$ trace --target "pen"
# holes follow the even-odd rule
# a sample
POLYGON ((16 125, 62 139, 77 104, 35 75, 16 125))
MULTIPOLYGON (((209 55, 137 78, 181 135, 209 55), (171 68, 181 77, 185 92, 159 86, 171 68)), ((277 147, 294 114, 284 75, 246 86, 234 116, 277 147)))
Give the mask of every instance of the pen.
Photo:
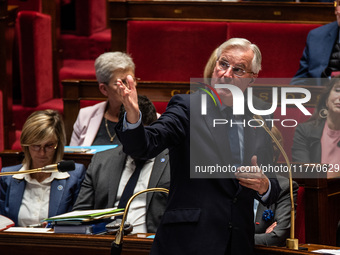
POLYGON ((43 223, 37 223, 39 224, 34 224, 26 226, 28 228, 36 228, 43 227, 43 223))

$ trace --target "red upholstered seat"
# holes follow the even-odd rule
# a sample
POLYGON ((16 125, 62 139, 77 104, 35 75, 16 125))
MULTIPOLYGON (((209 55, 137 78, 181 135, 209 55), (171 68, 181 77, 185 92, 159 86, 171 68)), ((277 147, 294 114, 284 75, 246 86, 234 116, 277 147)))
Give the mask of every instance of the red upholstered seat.
MULTIPOLYGON (((61 42, 63 50, 63 58, 64 58, 62 66, 59 72, 59 79, 60 81, 68 79, 77 79, 81 80, 86 79, 96 79, 94 64, 96 58, 103 53, 110 51, 111 43, 111 31, 107 29, 100 32, 92 34, 91 36, 86 36, 66 35, 62 35, 61 42)), ((60 90, 62 95, 62 86, 60 83, 60 90)))
POLYGON ((142 80, 157 81, 190 81, 190 78, 194 78, 203 77, 203 71, 206 63, 214 49, 227 39, 227 23, 223 22, 191 22, 169 21, 128 21, 127 51, 132 57, 136 65, 136 76, 142 80))
POLYGON ((63 112, 63 103, 61 98, 57 99, 53 99, 53 80, 52 57, 52 45, 51 22, 51 17, 44 14, 32 11, 23 11, 18 13, 16 24, 17 25, 16 30, 18 39, 19 55, 20 78, 21 96, 21 104, 13 105, 13 118, 16 125, 16 129, 20 130, 28 115, 37 110, 48 109, 46 108, 53 109, 63 112))
POLYGON ((290 78, 294 76, 299 67, 299 63, 305 44, 308 32, 313 29, 321 25, 315 24, 295 24, 273 23, 247 23, 231 22, 228 27, 228 38, 237 37, 245 38, 258 45, 262 53, 262 70, 259 75, 259 77, 264 77, 269 78, 273 77, 278 78, 290 78))
POLYGON ((22 101, 22 106, 34 107, 53 98, 53 85, 52 52, 51 27, 51 20, 50 16, 41 13, 29 11, 23 11, 18 13, 17 22, 18 41, 19 48, 21 89, 22 101))
POLYGON ((168 104, 168 102, 164 102, 157 101, 153 102, 153 103, 156 109, 157 113, 161 113, 160 114, 164 113, 168 104))
POLYGON ((298 190, 297 199, 296 215, 295 222, 295 238, 299 240, 299 243, 305 243, 305 191, 304 187, 302 187, 300 186, 298 190))
POLYGON ((106 9, 106 0, 75 0, 75 7, 76 29, 74 32, 75 34, 80 35, 88 36, 94 33, 102 31, 107 28, 106 9))
POLYGON ((73 79, 96 79, 94 64, 94 60, 85 60, 71 59, 67 59, 63 61, 63 66, 60 71, 59 74, 60 80, 73 79))
MULTIPOLYGON (((3 151, 4 149, 4 130, 3 113, 3 95, 1 89, 0 91, 0 151, 3 151)), ((1 157, 0 160, 0 169, 2 168, 1 161, 1 157)))
POLYGON ((61 34, 61 46, 63 50, 63 59, 91 60, 96 59, 101 53, 107 52, 111 50, 111 29, 106 29, 99 32, 94 33, 89 36, 79 36, 71 34, 61 34))

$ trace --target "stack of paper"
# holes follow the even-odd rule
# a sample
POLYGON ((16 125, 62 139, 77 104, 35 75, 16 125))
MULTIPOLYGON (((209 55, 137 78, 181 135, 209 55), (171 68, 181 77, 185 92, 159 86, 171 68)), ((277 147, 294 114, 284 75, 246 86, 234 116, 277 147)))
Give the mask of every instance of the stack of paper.
POLYGON ((124 209, 118 209, 108 208, 110 209, 93 210, 79 211, 75 211, 52 217, 44 220, 50 222, 54 227, 54 233, 62 233, 85 234, 97 234, 101 233, 106 232, 106 225, 111 221, 111 217, 121 215, 124 213, 124 209))
POLYGON ((0 215, 0 231, 4 230, 11 227, 15 225, 15 223, 10 219, 2 215, 0 215))
POLYGON ((85 146, 65 146, 64 148, 64 152, 67 153, 82 153, 95 154, 95 153, 111 149, 118 147, 118 145, 116 144, 114 145, 103 145, 85 146))
POLYGON ((67 213, 44 219, 44 221, 52 222, 61 221, 78 221, 82 222, 91 221, 108 218, 115 216, 121 215, 125 212, 123 208, 120 209, 108 208, 107 209, 91 210, 80 210, 67 213))

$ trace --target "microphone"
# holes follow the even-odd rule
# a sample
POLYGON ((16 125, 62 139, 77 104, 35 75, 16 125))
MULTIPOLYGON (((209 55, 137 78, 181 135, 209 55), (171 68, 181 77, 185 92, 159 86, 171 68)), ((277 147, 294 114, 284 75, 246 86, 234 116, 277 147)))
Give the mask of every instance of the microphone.
POLYGON ((254 115, 253 117, 255 121, 257 121, 265 130, 271 137, 275 143, 277 145, 285 160, 288 168, 289 176, 289 182, 291 209, 291 221, 290 236, 291 237, 286 239, 286 247, 290 249, 298 250, 298 239, 294 238, 295 224, 295 212, 294 207, 295 207, 294 203, 293 194, 293 183, 292 177, 291 166, 287 155, 280 143, 271 131, 264 120, 260 115, 254 115), (261 119, 263 123, 260 122, 261 119))
POLYGON ((75 170, 75 162, 72 160, 69 160, 65 161, 60 161, 59 163, 55 164, 48 165, 44 167, 41 168, 42 172, 55 172, 53 171, 65 172, 75 170))
POLYGON ((55 164, 48 165, 44 167, 29 170, 10 172, 0 172, 0 176, 14 175, 19 174, 27 174, 43 172, 57 172, 57 171, 61 172, 65 172, 75 170, 75 162, 72 160, 68 160, 66 161, 60 161, 59 163, 55 164))
POLYGON ((163 188, 150 188, 138 192, 131 196, 131 197, 128 201, 124 210, 124 214, 123 214, 120 226, 116 233, 114 241, 111 244, 111 251, 110 255, 120 255, 122 251, 123 242, 124 230, 124 224, 127 218, 129 208, 132 201, 135 198, 141 194, 151 192, 163 192, 168 194, 170 190, 163 188))

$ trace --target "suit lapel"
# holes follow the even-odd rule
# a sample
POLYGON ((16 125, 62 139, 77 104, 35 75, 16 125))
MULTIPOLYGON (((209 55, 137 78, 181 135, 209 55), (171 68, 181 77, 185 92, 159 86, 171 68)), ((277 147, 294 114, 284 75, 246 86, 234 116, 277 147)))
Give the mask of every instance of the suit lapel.
POLYGON ((54 216, 59 214, 58 211, 63 195, 65 191, 66 185, 66 179, 54 179, 51 184, 50 193, 49 211, 48 213, 49 217, 54 216))
MULTIPOLYGON (((244 149, 243 160, 242 165, 245 166, 250 165, 250 160, 252 156, 253 154, 254 156, 254 151, 256 140, 256 129, 247 125, 245 125, 244 130, 244 134, 243 132, 244 137, 244 141, 243 148, 244 149)), ((247 123, 251 118, 249 115, 244 115, 245 122, 247 123)), ((238 189, 236 193, 237 196, 242 190, 242 186, 238 184, 238 189)))
MULTIPOLYGON (((150 178, 148 185, 148 189, 149 188, 157 187, 157 185, 168 163, 169 159, 168 152, 164 152, 164 151, 158 155, 155 159, 150 178)), ((148 211, 149 205, 154 193, 155 192, 148 192, 147 194, 146 207, 146 211, 148 211)))
POLYGON ((90 119, 87 132, 84 140, 84 144, 92 144, 92 143, 94 140, 100 126, 100 124, 103 118, 107 103, 106 101, 105 107, 101 107, 94 116, 90 119), (98 124, 99 122, 99 126, 98 124))
POLYGON ((108 172, 108 207, 113 207, 115 203, 119 186, 119 184, 123 170, 124 170, 126 161, 127 155, 123 153, 122 148, 122 146, 119 146, 119 147, 115 149, 110 161, 111 163, 106 168, 108 172))
POLYGON ((325 123, 325 120, 323 120, 321 125, 313 126, 312 130, 311 128, 310 139, 310 151, 315 152, 314 157, 315 162, 321 162, 321 139, 325 123))
POLYGON ((218 106, 215 106, 215 105, 211 103, 207 105, 207 115, 204 115, 203 118, 206 123, 206 125, 214 142, 215 145, 216 143, 216 151, 221 155, 219 156, 223 159, 231 159, 231 150, 229 144, 229 140, 227 130, 227 125, 229 125, 229 123, 225 125, 217 125, 213 128, 214 119, 226 119, 226 115, 224 117, 218 106))
POLYGON ((9 202, 8 201, 9 207, 9 214, 16 224, 17 226, 18 222, 18 218, 19 210, 21 205, 26 183, 24 180, 20 180, 13 178, 11 180, 9 202))
MULTIPOLYGON (((252 156, 254 155, 254 151, 256 142, 256 128, 246 125, 244 129, 244 154, 243 165, 250 165, 251 161, 250 161, 252 156)), ((246 124, 250 119, 251 118, 247 115, 245 115, 246 120, 246 124)))

